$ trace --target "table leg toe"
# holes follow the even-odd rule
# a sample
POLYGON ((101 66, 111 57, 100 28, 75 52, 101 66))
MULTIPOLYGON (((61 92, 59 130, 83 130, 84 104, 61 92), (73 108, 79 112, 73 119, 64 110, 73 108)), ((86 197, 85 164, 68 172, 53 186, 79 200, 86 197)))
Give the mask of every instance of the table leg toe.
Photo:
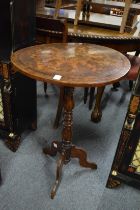
POLYGON ((92 162, 87 161, 87 154, 85 150, 84 152, 84 150, 80 148, 75 148, 77 147, 73 146, 71 152, 71 157, 74 158, 78 158, 79 160, 79 164, 83 167, 94 169, 97 169, 97 165, 94 163, 90 163, 92 162))
POLYGON ((61 181, 62 173, 62 168, 64 164, 65 156, 63 153, 62 156, 61 154, 57 163, 56 178, 56 180, 51 192, 51 198, 53 199, 56 194, 56 192, 61 181))
POLYGON ((94 110, 91 115, 91 121, 97 123, 101 121, 102 116, 102 112, 99 110, 94 110))

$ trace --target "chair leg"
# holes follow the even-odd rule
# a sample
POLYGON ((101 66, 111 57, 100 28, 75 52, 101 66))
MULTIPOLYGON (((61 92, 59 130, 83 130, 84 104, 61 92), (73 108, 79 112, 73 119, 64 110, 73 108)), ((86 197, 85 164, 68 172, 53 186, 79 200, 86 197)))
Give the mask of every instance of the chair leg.
POLYGON ((94 108, 91 115, 91 121, 95 122, 96 123, 100 122, 102 116, 101 103, 102 96, 104 92, 105 86, 101 87, 98 87, 97 89, 96 100, 94 108))
POLYGON ((56 116, 54 123, 54 127, 53 125, 54 128, 58 128, 60 120, 62 113, 63 108, 64 94, 64 89, 62 86, 60 89, 60 92, 58 104, 56 116))
POLYGON ((89 104, 89 110, 93 109, 92 108, 94 99, 95 87, 91 87, 90 89, 90 93, 89 104))
POLYGON ((44 82, 44 88, 45 96, 47 93, 47 84, 48 83, 44 82))
POLYGON ((131 80, 129 80, 129 90, 131 91, 133 87, 133 81, 131 80))
POLYGON ((120 87, 120 83, 119 82, 115 82, 117 83, 114 83, 112 88, 110 89, 113 91, 118 91, 118 87, 120 87))
POLYGON ((84 104, 86 104, 88 95, 88 92, 89 88, 84 88, 84 104))

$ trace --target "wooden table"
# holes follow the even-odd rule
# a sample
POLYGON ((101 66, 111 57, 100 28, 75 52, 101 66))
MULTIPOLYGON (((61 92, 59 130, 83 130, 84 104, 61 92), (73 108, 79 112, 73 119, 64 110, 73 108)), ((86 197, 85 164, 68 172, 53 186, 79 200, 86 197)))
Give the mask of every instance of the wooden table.
POLYGON ((62 134, 62 141, 60 142, 56 141, 52 143, 51 148, 45 148, 44 150, 45 154, 54 155, 58 152, 61 153, 57 163, 56 180, 53 188, 51 192, 51 199, 55 196, 57 189, 61 179, 61 175, 63 164, 67 164, 71 158, 79 158, 79 162, 81 166, 93 169, 97 169, 97 165, 95 163, 91 163, 87 161, 87 156, 86 152, 82 149, 77 147, 72 144, 72 111, 74 107, 74 102, 73 95, 74 87, 90 87, 94 86, 98 87, 106 85, 117 81, 121 79, 127 73, 130 68, 130 64, 126 57, 120 53, 112 49, 105 47, 97 45, 90 44, 70 43, 66 44, 58 43, 53 44, 48 44, 38 45, 22 49, 16 52, 11 56, 11 60, 16 70, 34 79, 43 81, 51 83, 59 86, 64 87, 64 120, 62 134))

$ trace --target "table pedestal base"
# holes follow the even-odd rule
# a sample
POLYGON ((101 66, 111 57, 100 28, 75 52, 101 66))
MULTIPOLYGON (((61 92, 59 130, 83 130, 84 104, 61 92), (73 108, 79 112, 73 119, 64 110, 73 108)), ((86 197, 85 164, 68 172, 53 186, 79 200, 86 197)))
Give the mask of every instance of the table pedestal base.
POLYGON ((60 156, 57 163, 56 178, 56 180, 53 188, 51 192, 51 198, 54 198, 55 195, 58 187, 61 180, 61 176, 62 170, 63 165, 68 163, 69 161, 70 163, 71 158, 78 158, 79 160, 79 164, 84 167, 94 169, 98 168, 96 167, 98 166, 94 163, 91 163, 87 161, 87 156, 86 152, 82 149, 75 147, 77 146, 72 145, 72 111, 74 107, 73 92, 74 88, 70 87, 64 87, 63 91, 64 101, 64 105, 63 103, 64 109, 64 118, 62 134, 62 140, 61 142, 55 141, 52 143, 51 148, 44 148, 44 153, 48 155, 55 156, 59 151, 60 155, 60 156))
POLYGON ((47 155, 55 156, 57 153, 58 151, 60 154, 60 156, 57 163, 56 178, 56 180, 51 192, 51 198, 53 199, 56 194, 57 189, 60 183, 62 175, 62 169, 63 165, 68 163, 70 160, 70 158, 78 158, 80 166, 93 169, 97 169, 97 165, 94 163, 88 162, 87 159, 87 154, 84 150, 73 145, 71 145, 71 148, 67 150, 64 150, 63 146, 63 142, 53 141, 55 142, 52 142, 51 148, 45 148, 44 147, 43 152, 47 155))

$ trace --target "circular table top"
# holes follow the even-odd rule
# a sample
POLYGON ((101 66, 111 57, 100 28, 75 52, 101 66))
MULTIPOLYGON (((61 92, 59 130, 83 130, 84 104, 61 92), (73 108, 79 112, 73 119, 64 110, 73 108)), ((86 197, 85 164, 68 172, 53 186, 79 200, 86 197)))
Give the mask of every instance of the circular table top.
POLYGON ((101 86, 115 82, 119 80, 126 75, 130 68, 130 63, 126 57, 118 51, 105 47, 97 45, 92 44, 70 43, 55 43, 51 44, 36 45, 19 50, 13 53, 11 57, 11 61, 16 69, 23 74, 32 78, 46 82, 63 86, 80 87, 97 86, 101 86))

